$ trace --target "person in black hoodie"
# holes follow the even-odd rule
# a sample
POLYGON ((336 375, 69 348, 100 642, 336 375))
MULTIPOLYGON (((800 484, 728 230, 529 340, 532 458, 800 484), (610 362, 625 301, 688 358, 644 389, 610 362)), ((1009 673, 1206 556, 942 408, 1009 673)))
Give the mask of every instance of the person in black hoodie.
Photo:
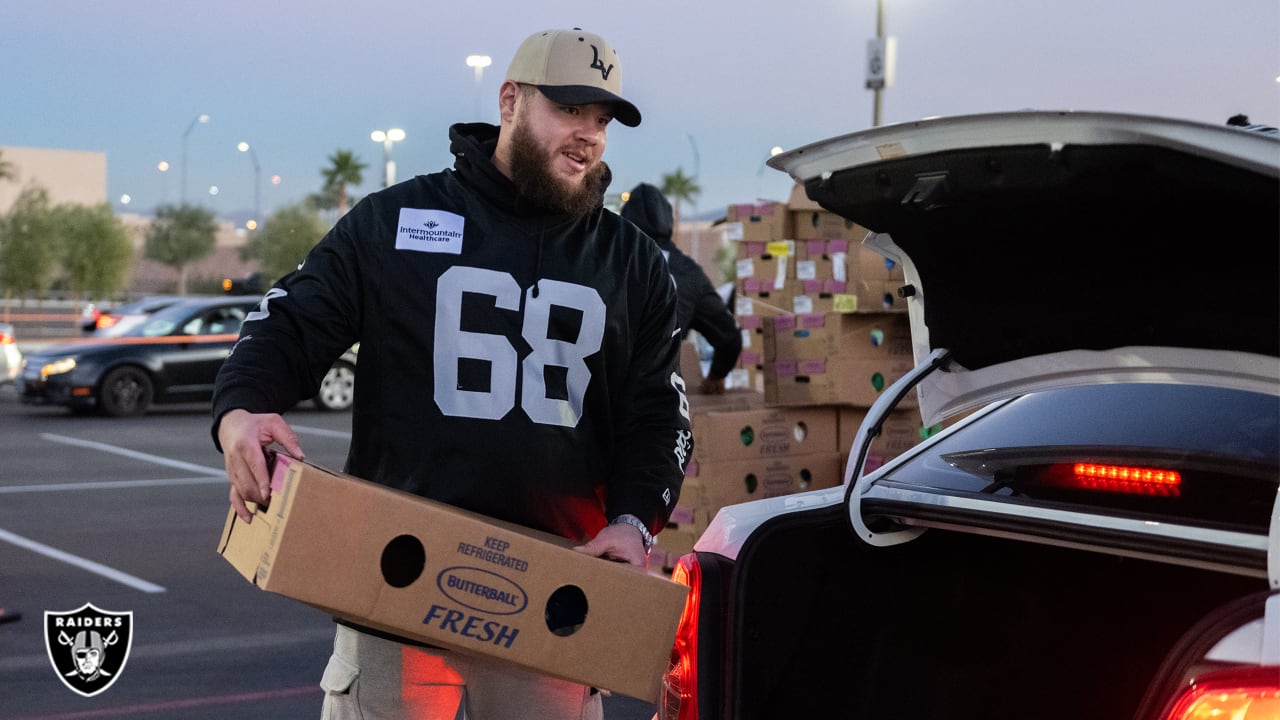
MULTIPOLYGON (((619 58, 603 37, 577 29, 536 32, 518 48, 499 91, 500 126, 458 123, 449 129, 455 166, 372 193, 341 218, 295 270, 277 281, 244 325, 216 380, 212 431, 230 479, 230 502, 242 521, 253 520, 247 502, 263 504, 270 494, 264 448, 276 442, 288 455, 304 456, 296 434, 279 413, 314 394, 324 373, 343 350, 360 341, 347 473, 495 518, 571 538, 584 553, 645 568, 653 536, 664 527, 677 501, 692 448, 687 399, 678 369, 677 294, 655 243, 602 205, 611 174, 602 157, 611 120, 636 127, 641 113, 622 96, 619 58)), ((600 718, 603 705, 596 690, 469 655, 426 646, 339 619, 333 654, 322 678, 325 718, 600 718)))
POLYGON ((677 321, 682 341, 691 329, 702 335, 714 349, 706 377, 701 381, 700 392, 716 394, 724 393, 725 379, 737 362, 742 348, 741 331, 733 315, 701 266, 672 242, 673 220, 672 206, 657 187, 642 182, 631 190, 627 201, 619 213, 655 241, 666 258, 677 292, 677 321))

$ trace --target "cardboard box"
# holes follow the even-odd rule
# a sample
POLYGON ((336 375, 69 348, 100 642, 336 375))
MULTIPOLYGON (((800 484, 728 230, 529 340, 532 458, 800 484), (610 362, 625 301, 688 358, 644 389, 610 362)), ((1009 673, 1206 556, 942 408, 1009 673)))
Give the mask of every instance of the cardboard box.
POLYGON ((688 588, 657 576, 571 550, 571 541, 505 523, 281 455, 275 455, 270 506, 258 510, 248 525, 229 510, 217 551, 252 584, 372 628, 462 652, 480 654, 569 680, 644 699, 657 698, 688 588))
POLYGON ((734 204, 729 206, 726 213, 725 234, 726 239, 735 242, 767 242, 791 238, 790 227, 790 214, 784 203, 772 202, 756 204, 734 204))
POLYGON ((722 460, 690 464, 682 490, 681 502, 694 510, 695 531, 700 534, 719 509, 725 506, 765 498, 776 497, 809 490, 840 486, 843 481, 843 468, 840 463, 840 454, 836 452, 803 455, 753 458, 741 460, 722 460), (698 528, 699 518, 704 523, 698 528))
POLYGON ((694 440, 693 459, 701 463, 720 460, 742 460, 755 458, 837 452, 837 415, 835 407, 793 408, 765 408, 699 411, 692 407, 691 422, 694 440))
MULTIPOLYGON (((895 458, 921 442, 924 436, 921 418, 918 409, 906 409, 898 408, 891 412, 881 428, 881 434, 872 441, 865 467, 866 473, 874 470, 889 460, 895 458)), ((867 409, 841 406, 837 409, 838 421, 838 444, 842 457, 841 466, 847 465, 860 426, 867 414, 867 409)))
MULTIPOLYGON (((778 316, 764 320, 765 367, 764 372, 766 404, 771 406, 835 404, 869 407, 885 389, 913 368, 914 362, 908 317, 901 313, 878 313, 856 314, 828 313, 824 315, 778 316)), ((899 407, 915 407, 918 403, 913 390, 899 407)))

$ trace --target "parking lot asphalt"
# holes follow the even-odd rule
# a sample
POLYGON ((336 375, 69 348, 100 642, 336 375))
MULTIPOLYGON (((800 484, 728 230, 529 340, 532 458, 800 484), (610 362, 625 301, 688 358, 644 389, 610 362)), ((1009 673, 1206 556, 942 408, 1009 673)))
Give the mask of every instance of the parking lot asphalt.
MULTIPOLYGON (((11 720, 92 720, 96 718, 282 720, 319 718, 322 697, 317 683, 332 646, 333 623, 326 613, 288 598, 261 591, 239 575, 215 550, 229 504, 221 457, 210 440, 208 405, 173 406, 134 419, 74 415, 61 408, 22 406, 12 385, 0 385, 0 718, 11 720), (87 604, 114 613, 131 613, 133 629, 127 663, 107 690, 88 698, 73 692, 54 669, 45 616, 73 611, 87 604)), ((328 413, 301 407, 287 413, 311 462, 341 468, 349 435, 350 413, 328 413)), ((608 720, 649 720, 655 711, 651 702, 614 694, 604 700, 608 720)))

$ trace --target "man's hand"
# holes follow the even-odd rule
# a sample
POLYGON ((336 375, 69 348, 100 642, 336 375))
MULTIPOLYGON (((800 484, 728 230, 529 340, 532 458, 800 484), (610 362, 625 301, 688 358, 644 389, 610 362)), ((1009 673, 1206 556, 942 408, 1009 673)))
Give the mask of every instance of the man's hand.
POLYGON ((246 500, 261 505, 268 503, 270 493, 270 479, 266 464, 265 448, 276 442, 289 454, 299 459, 305 459, 296 434, 279 414, 254 414, 242 409, 235 409, 222 416, 218 429, 218 438, 223 450, 225 467, 230 484, 230 502, 238 517, 246 523, 252 522, 252 513, 246 505, 246 500))
POLYGON ((588 543, 573 548, 574 550, 605 559, 626 563, 642 570, 646 569, 648 557, 644 550, 644 544, 640 533, 636 528, 626 524, 613 524, 605 527, 588 543))

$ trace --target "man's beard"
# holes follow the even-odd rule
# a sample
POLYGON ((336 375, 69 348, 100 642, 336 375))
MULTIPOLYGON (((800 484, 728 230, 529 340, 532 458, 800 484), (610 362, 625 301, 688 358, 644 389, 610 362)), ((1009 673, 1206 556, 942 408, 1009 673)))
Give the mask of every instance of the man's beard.
POLYGON ((520 194, 538 206, 561 211, 576 217, 582 217, 594 211, 600 204, 603 191, 606 167, 603 161, 587 172, 579 186, 573 187, 549 171, 555 152, 543 152, 524 123, 516 123, 512 129, 511 164, 511 178, 520 194))

